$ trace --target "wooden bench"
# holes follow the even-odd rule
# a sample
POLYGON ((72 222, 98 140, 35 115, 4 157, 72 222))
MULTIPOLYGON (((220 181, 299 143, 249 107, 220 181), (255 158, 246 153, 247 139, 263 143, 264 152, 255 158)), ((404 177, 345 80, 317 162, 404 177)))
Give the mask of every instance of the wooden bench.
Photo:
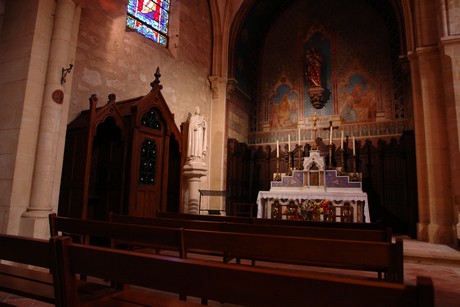
MULTIPOLYGON (((0 234, 0 259, 12 263, 8 264, 4 262, 0 264, 0 291, 6 292, 44 302, 54 304, 56 300, 54 288, 55 283, 55 279, 50 272, 54 269, 55 264, 52 251, 52 247, 49 240, 45 240, 33 238, 0 234)), ((78 296, 81 301, 87 301, 93 298, 97 298, 114 293, 115 290, 102 283, 100 284, 91 282, 79 281, 77 285, 78 289, 78 296)))
POLYGON ((10 235, 0 234, 0 260, 4 260, 13 262, 13 264, 0 263, 0 291, 14 294, 19 296, 26 297, 53 304, 55 300, 53 281, 53 276, 48 272, 51 268, 51 251, 49 241, 47 240, 36 239, 10 235), (30 268, 26 265, 34 266, 36 268, 30 268))
MULTIPOLYGON (((183 293, 191 297, 204 298, 215 301, 248 306, 297 306, 301 305, 326 306, 434 306, 433 286, 430 278, 418 277, 416 286, 391 283, 380 281, 359 280, 341 277, 294 271, 288 272, 272 269, 207 262, 190 259, 183 259, 118 250, 72 243, 70 237, 61 237, 56 240, 55 245, 56 259, 59 259, 56 274, 60 282, 55 286, 60 299, 55 305, 68 307, 81 306, 78 302, 76 274, 86 274, 104 279, 115 280, 119 282, 172 293, 183 293)), ((189 303, 179 301, 173 297, 166 301, 159 299, 157 292, 141 291, 134 287, 129 287, 124 291, 84 306, 131 306, 135 304, 147 306, 180 306, 189 303)))
POLYGON ((403 246, 402 240, 398 239, 396 243, 322 239, 287 236, 260 235, 256 234, 220 232, 184 229, 184 254, 197 250, 204 251, 219 252, 229 258, 233 257, 239 259, 259 260, 271 262, 306 265, 316 267, 327 267, 339 269, 377 272, 380 279, 383 272, 385 281, 402 283, 404 279, 403 246))
POLYGON ((234 216, 214 215, 205 215, 191 214, 172 212, 157 211, 155 215, 156 217, 163 218, 175 219, 194 220, 210 221, 219 222, 228 222, 249 223, 253 223, 253 218, 249 217, 234 216))
MULTIPOLYGON (((238 263, 241 258, 249 259, 253 261, 260 260, 298 264, 370 271, 379 272, 379 279, 383 271, 386 281, 403 282, 403 254, 402 241, 395 244, 387 242, 376 242, 322 239, 293 236, 279 236, 260 234, 217 231, 210 231, 199 229, 170 228, 112 222, 106 222, 58 217, 50 214, 51 235, 55 235, 59 232, 75 235, 76 234, 103 237, 122 242, 130 246, 152 247, 157 250, 162 249, 178 251, 180 257, 184 257, 186 253, 197 253, 224 257, 223 262, 228 262, 236 256, 238 263)), ((223 223, 225 227, 233 223, 223 223)), ((160 219, 164 222, 169 219, 160 219)), ((147 218, 141 218, 143 222, 147 218)), ((126 218, 137 218, 124 216, 126 218)), ((210 222, 205 222, 206 226, 210 222)), ((245 226, 251 225, 241 224, 245 226)))
POLYGON ((227 216, 217 215, 204 215, 190 214, 171 212, 156 212, 156 217, 175 219, 198 220, 224 222, 247 223, 252 224, 276 225, 285 226, 313 227, 351 229, 365 229, 380 230, 386 228, 380 223, 362 223, 340 222, 305 221, 285 220, 271 219, 267 219, 248 217, 227 216))
POLYGON ((263 225, 246 223, 232 222, 233 218, 228 221, 207 221, 183 219, 138 217, 111 213, 109 218, 112 222, 142 225, 170 227, 177 227, 189 229, 235 232, 260 234, 275 235, 281 235, 307 237, 364 241, 385 242, 391 242, 392 238, 391 228, 377 230, 369 229, 344 229, 321 227, 306 227, 275 225, 263 225))
POLYGON ((154 248, 157 251, 162 249, 173 251, 177 251, 179 257, 183 257, 183 238, 182 233, 183 229, 179 228, 153 227, 145 225, 128 224, 90 220, 63 217, 59 217, 55 214, 49 214, 50 233, 52 237, 60 234, 72 236, 78 236, 83 238, 80 242, 88 243, 88 237, 96 237, 109 239, 111 247, 115 247, 125 245, 125 247, 134 248, 138 246, 154 248))
POLYGON ((226 223, 223 229, 228 232, 235 232, 272 235, 287 236, 293 236, 319 238, 329 239, 346 240, 366 241, 377 242, 391 242, 392 238, 392 232, 390 227, 383 230, 353 229, 344 228, 346 229, 319 227, 305 227, 293 226, 273 225, 255 224, 233 223, 226 223))

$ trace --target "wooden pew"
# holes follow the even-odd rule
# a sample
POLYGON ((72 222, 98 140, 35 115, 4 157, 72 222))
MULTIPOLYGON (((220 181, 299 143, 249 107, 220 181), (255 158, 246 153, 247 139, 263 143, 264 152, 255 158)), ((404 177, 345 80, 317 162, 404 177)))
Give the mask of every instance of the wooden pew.
MULTIPOLYGON (((298 264, 370 271, 381 273, 385 272, 385 279, 389 281, 402 282, 403 278, 403 254, 402 241, 395 244, 387 242, 376 242, 322 239, 293 236, 276 236, 272 235, 216 231, 208 231, 199 229, 169 228, 161 227, 86 220, 60 217, 50 215, 51 234, 55 235, 59 232, 70 234, 76 234, 103 237, 120 241, 130 246, 139 246, 178 251, 180 257, 184 257, 186 253, 196 253, 221 256, 226 263, 236 256, 238 263, 240 258, 298 264)), ((234 225, 231 223, 223 223, 223 225, 234 225)), ((147 218, 142 218, 143 222, 147 218)), ((205 222, 206 226, 210 222, 205 222)))
MULTIPOLYGON (((112 248, 123 244, 131 248, 136 246, 149 247, 158 250, 162 249, 178 252, 179 257, 183 257, 183 242, 182 229, 178 227, 174 228, 158 227, 152 227, 144 225, 126 224, 109 222, 62 217, 59 217, 55 214, 49 214, 50 233, 52 237, 61 234, 75 236, 75 235, 87 238, 92 236, 110 240, 112 248)), ((81 241, 87 243, 89 239, 85 239, 81 241)))
POLYGON ((110 213, 109 218, 112 222, 122 223, 155 226, 172 227, 179 227, 189 229, 235 232, 260 234, 275 235, 280 235, 321 238, 381 242, 391 242, 392 238, 391 228, 378 230, 366 229, 347 229, 319 227, 304 227, 280 225, 263 225, 246 223, 228 222, 232 220, 226 221, 207 221, 183 219, 138 217, 110 213))
POLYGON ((234 232, 271 235, 286 236, 293 236, 319 238, 329 239, 346 240, 366 241, 377 242, 391 242, 392 238, 392 233, 391 228, 387 228, 384 230, 351 229, 345 228, 345 229, 321 227, 307 227, 291 226, 275 225, 255 224, 233 223, 225 223, 224 230, 228 232, 234 232))
MULTIPOLYGON (((6 292, 44 302, 54 304, 56 300, 54 286, 56 282, 54 276, 50 273, 54 268, 54 260, 50 240, 46 240, 12 235, 0 234, 0 259, 9 262, 13 264, 0 263, 0 291, 6 292)), ((78 297, 83 301, 87 301, 93 298, 98 298, 106 295, 113 294, 115 290, 102 283, 100 284, 91 282, 79 281, 77 285, 78 291, 78 297)))
POLYGON ((244 217, 213 215, 204 215, 190 214, 171 212, 156 212, 156 217, 175 219, 198 220, 224 222, 246 223, 253 224, 276 225, 287 226, 310 227, 335 228, 356 229, 365 229, 380 230, 386 228, 380 223, 359 223, 337 222, 306 221, 284 220, 244 217))
POLYGON ((195 250, 219 252, 230 257, 281 263, 298 264, 319 267, 327 267, 341 269, 378 272, 379 279, 383 271, 385 281, 403 283, 404 277, 403 248, 403 241, 399 238, 396 243, 384 242, 373 242, 342 240, 337 240, 283 236, 263 235, 242 233, 219 232, 184 229, 184 255, 195 250))
POLYGON ((141 217, 118 214, 111 213, 109 215, 109 220, 112 222, 130 224, 143 225, 165 227, 178 227, 190 229, 196 229, 214 231, 222 231, 224 226, 225 222, 219 221, 209 221, 199 220, 179 219, 166 218, 148 217, 141 217))
POLYGON ((197 220, 225 222, 249 223, 253 223, 254 218, 248 217, 235 216, 213 215, 212 214, 206 215, 190 214, 173 212, 157 211, 155 215, 157 217, 174 219, 197 220))
MULTIPOLYGON (((55 305, 68 307, 79 306, 77 295, 76 274, 86 274, 100 278, 119 281, 119 282, 172 293, 184 293, 190 297, 206 298, 214 301, 247 306, 297 306, 301 305, 326 306, 434 306, 433 286, 430 278, 418 277, 416 286, 375 281, 361 280, 296 271, 285 272, 273 269, 204 262, 191 259, 183 259, 118 250, 72 243, 70 237, 61 237, 55 241, 56 259, 59 259, 56 275, 60 283, 56 284, 56 291, 61 299, 55 305)), ((147 306, 181 306, 189 303, 179 301, 173 297, 169 300, 159 298, 158 293, 142 291, 134 287, 129 287, 124 291, 84 306, 131 306, 135 304, 147 306)))
POLYGON ((50 257, 51 253, 50 245, 48 240, 43 240, 3 234, 0 234, 0 260, 4 260, 14 262, 14 264, 0 263, 0 291, 6 292, 44 302, 50 303, 54 303, 54 296, 53 277, 49 272, 51 265, 50 257), (24 265, 30 265, 36 267, 35 270, 24 265), (20 262, 23 266, 17 266, 20 262))

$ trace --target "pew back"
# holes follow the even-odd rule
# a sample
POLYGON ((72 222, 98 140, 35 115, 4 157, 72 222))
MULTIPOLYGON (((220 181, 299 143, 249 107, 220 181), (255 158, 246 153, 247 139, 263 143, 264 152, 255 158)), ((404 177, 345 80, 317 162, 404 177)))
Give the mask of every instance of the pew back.
MULTIPOLYGON (((183 259, 154 255, 150 255, 71 243, 71 238, 62 238, 56 242, 56 256, 60 260, 57 272, 60 282, 56 289, 64 294, 56 306, 70 307, 78 305, 75 274, 85 274, 102 278, 153 289, 213 300, 220 302, 250 306, 297 306, 301 305, 344 306, 433 306, 433 288, 430 278, 418 278, 418 286, 412 286, 376 281, 360 280, 302 272, 286 272, 270 269, 205 262, 191 259, 183 259)), ((133 295, 124 296, 123 292, 112 298, 116 300, 142 299, 133 295)), ((145 301, 144 305, 150 305, 155 302, 145 301)))
POLYGON ((385 228, 383 224, 379 223, 361 223, 339 222, 306 221, 287 220, 269 219, 245 217, 226 216, 216 215, 202 215, 182 213, 172 212, 161 212, 159 211, 155 213, 157 217, 174 219, 197 220, 224 222, 257 224, 270 225, 292 226, 305 227, 339 228, 342 229, 369 229, 380 230, 385 228))
POLYGON ((343 269, 384 272, 386 281, 402 283, 404 278, 403 265, 403 241, 397 239, 396 243, 384 242, 373 242, 308 238, 289 236, 280 236, 239 233, 205 231, 185 229, 183 233, 185 254, 191 251, 198 250, 219 251, 230 257, 285 263, 327 267, 343 269))
MULTIPOLYGON (((277 235, 273 229, 281 226, 265 226, 244 224, 191 221, 184 221, 190 226, 192 222, 193 226, 199 228, 200 223, 207 225, 221 225, 211 229, 221 229, 230 228, 232 232, 212 231, 197 229, 170 228, 162 227, 87 220, 59 217, 50 214, 51 233, 55 235, 59 232, 91 236, 105 237, 130 246, 152 247, 156 249, 162 249, 178 251, 180 257, 184 257, 186 253, 196 253, 221 256, 226 263, 236 256, 238 263, 241 258, 249 259, 253 261, 260 260, 317 266, 378 272, 384 272, 386 281, 403 282, 403 260, 402 241, 395 244, 388 242, 376 242, 352 240, 343 240, 344 236, 340 236, 341 240, 309 237, 306 232, 314 228, 300 228, 295 232, 296 228, 286 226, 283 235, 277 235), (265 232, 247 233, 238 231, 249 230, 245 227, 252 227, 268 230, 265 232)), ((125 216, 116 216, 124 221, 151 222, 152 219, 125 216)), ((168 221, 169 225, 178 227, 168 219, 153 219, 154 220, 168 221)), ((325 229, 324 233, 337 231, 332 229, 325 229)), ((177 220, 178 226, 184 226, 181 220, 177 220)), ((352 232, 358 230, 342 230, 343 233, 352 232)), ((368 232, 366 229, 360 232, 368 232)))
POLYGON ((311 227, 290 226, 257 224, 231 223, 226 223, 224 229, 228 232, 235 232, 272 235, 308 237, 317 238, 344 240, 370 241, 373 242, 391 242, 392 238, 392 233, 390 228, 386 228, 385 230, 377 230, 357 229, 347 228, 343 229, 335 228, 311 227))
POLYGON ((0 234, 0 260, 2 260, 39 267, 34 269, 12 264, 0 263, 0 290, 6 292, 33 299, 49 303, 54 303, 53 276, 48 273, 51 266, 51 251, 49 241, 45 240, 2 234, 0 234))
POLYGON ((198 220, 178 219, 165 218, 145 217, 141 217, 109 213, 109 219, 111 222, 131 224, 152 226, 169 227, 178 228, 176 227, 191 229, 196 229, 214 231, 220 231, 224 229, 224 223, 219 221, 202 221, 198 220))
POLYGON ((182 257, 183 248, 182 235, 183 229, 178 227, 174 228, 160 227, 152 227, 140 224, 129 224, 70 218, 63 217, 59 217, 54 214, 50 214, 50 232, 52 236, 60 234, 85 236, 86 237, 93 236, 105 238, 111 240, 113 246, 120 244, 124 244, 131 247, 136 246, 149 247, 157 249, 162 249, 171 250, 179 252, 179 256, 182 257))
POLYGON ((274 235, 280 235, 337 239, 365 241, 384 242, 391 242, 392 238, 391 228, 375 230, 346 228, 345 229, 333 228, 311 227, 292 226, 280 225, 263 225, 248 223, 241 223, 227 221, 217 221, 191 220, 187 218, 180 218, 176 219, 172 218, 160 218, 138 217, 110 213, 110 220, 114 222, 121 223, 155 226, 172 227, 179 227, 189 229, 248 233, 274 235))

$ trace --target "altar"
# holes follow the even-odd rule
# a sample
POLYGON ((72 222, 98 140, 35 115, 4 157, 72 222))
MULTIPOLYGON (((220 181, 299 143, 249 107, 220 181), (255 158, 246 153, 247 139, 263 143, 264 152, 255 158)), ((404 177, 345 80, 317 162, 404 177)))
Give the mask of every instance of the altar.
POLYGON ((304 220, 339 222, 369 223, 370 219, 367 194, 362 189, 361 174, 355 172, 349 173, 344 173, 339 169, 325 169, 324 159, 318 150, 312 150, 309 157, 304 157, 303 169, 293 169, 290 174, 277 174, 271 184, 270 191, 260 191, 257 199, 258 211, 257 218, 304 220))
POLYGON ((323 192, 301 191, 292 190, 294 191, 260 191, 257 199, 258 211, 257 218, 282 219, 311 220, 343 222, 355 222, 357 223, 370 222, 368 204, 367 194, 363 192, 323 192))

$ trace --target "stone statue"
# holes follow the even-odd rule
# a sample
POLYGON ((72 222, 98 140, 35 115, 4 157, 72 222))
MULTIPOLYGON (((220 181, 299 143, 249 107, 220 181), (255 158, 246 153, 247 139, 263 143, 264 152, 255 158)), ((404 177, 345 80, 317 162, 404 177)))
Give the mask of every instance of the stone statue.
POLYGON ((189 124, 188 139, 188 150, 187 155, 188 159, 194 161, 203 159, 207 152, 207 132, 206 134, 207 125, 205 117, 202 115, 199 107, 196 107, 195 112, 190 118, 189 124))

